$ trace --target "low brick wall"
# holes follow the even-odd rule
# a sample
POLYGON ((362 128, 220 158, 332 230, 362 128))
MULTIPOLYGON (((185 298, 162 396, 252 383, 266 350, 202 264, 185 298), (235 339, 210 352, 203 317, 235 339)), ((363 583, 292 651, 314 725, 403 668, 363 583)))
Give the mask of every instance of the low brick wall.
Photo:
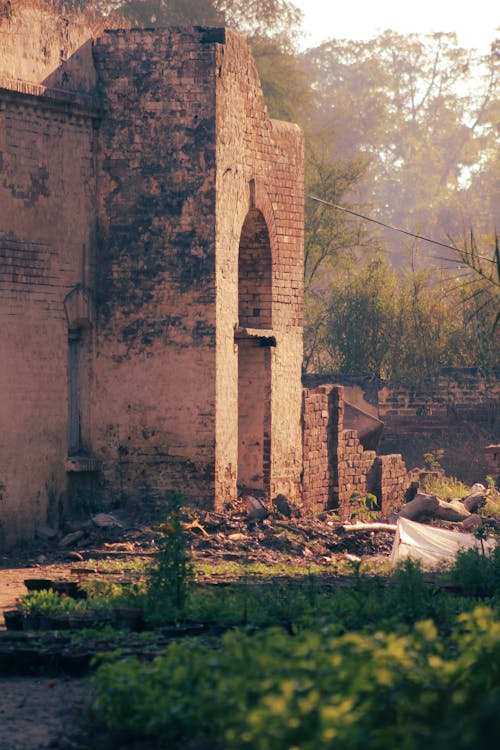
POLYGON ((353 430, 343 430, 341 449, 338 453, 338 469, 337 473, 338 483, 332 490, 338 506, 345 514, 349 512, 349 502, 353 493, 359 493, 362 497, 368 493, 376 494, 377 486, 377 473, 376 452, 371 450, 365 451, 362 446, 357 432, 353 430))
POLYGON ((500 427, 500 368, 483 375, 477 367, 460 368, 456 367, 448 367, 442 369, 437 380, 426 388, 401 387, 389 384, 379 385, 361 376, 339 377, 332 375, 305 375, 303 381, 309 387, 319 386, 329 378, 346 386, 346 400, 350 402, 353 390, 360 390, 371 405, 378 410, 378 416, 384 423, 384 440, 390 442, 400 437, 432 436, 448 430, 458 423, 471 422, 489 426, 498 431, 500 427))
POLYGON ((369 493, 376 495, 380 509, 385 515, 404 503, 405 493, 410 483, 404 461, 400 455, 378 456, 373 450, 364 450, 356 431, 344 429, 344 390, 342 386, 332 385, 321 385, 314 389, 304 389, 303 412, 303 501, 306 506, 316 512, 331 508, 336 509, 341 520, 347 520, 352 513, 351 498, 354 492, 362 497, 369 493))
POLYGON ((482 424, 498 425, 500 418, 500 381, 498 373, 492 373, 487 376, 480 373, 477 368, 445 368, 432 388, 419 390, 410 388, 384 387, 378 390, 378 414, 385 424, 384 434, 387 439, 417 434, 430 435, 448 428, 459 421, 469 421, 482 424))
POLYGON ((377 490, 374 494, 383 498, 383 510, 385 514, 390 513, 399 509, 404 501, 405 495, 411 483, 408 474, 405 463, 400 454, 391 454, 377 457, 378 468, 377 473, 379 483, 377 490))

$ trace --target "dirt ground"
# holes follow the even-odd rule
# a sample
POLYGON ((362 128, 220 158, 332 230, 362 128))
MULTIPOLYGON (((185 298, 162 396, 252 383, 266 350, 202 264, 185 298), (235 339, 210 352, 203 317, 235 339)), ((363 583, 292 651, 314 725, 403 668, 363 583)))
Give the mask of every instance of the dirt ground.
MULTIPOLYGON (((84 679, 76 679, 46 676, 40 677, 5 677, 0 674, 0 750, 45 750, 65 747, 69 749, 72 741, 67 737, 79 716, 88 694, 88 682, 84 679)), ((14 606, 17 598, 26 593, 23 580, 41 575, 42 566, 33 566, 29 567, 0 568, 0 630, 4 628, 3 610, 14 606)), ((52 578, 62 578, 69 574, 71 562, 43 566, 43 577, 52 578)))
MULTIPOLYGON (((198 559, 211 562, 247 559, 276 564, 294 563, 307 567, 314 563, 327 566, 333 559, 348 559, 369 556, 387 557, 394 537, 391 533, 346 535, 326 519, 272 517, 255 520, 241 507, 240 512, 225 516, 206 512, 198 515, 194 526, 189 531, 194 556, 198 559)), ((118 525, 98 526, 87 519, 79 524, 75 522, 52 538, 20 547, 0 559, 0 629, 4 628, 3 610, 14 607, 17 599, 26 592, 24 580, 30 578, 70 578, 75 567, 90 559, 110 557, 119 560, 138 555, 148 556, 154 552, 160 517, 144 518, 130 517, 117 512, 112 515, 118 525), (69 545, 65 540, 68 533, 75 534, 75 528, 83 533, 69 545)), ((77 747, 72 734, 89 692, 89 680, 46 676, 40 677, 4 677, 0 676, 0 750, 70 750, 77 747)))
POLYGON ((88 682, 83 679, 68 679, 44 677, 9 677, 0 679, 0 750, 44 750, 71 747, 71 740, 67 736, 72 729, 83 708, 88 692, 88 682))

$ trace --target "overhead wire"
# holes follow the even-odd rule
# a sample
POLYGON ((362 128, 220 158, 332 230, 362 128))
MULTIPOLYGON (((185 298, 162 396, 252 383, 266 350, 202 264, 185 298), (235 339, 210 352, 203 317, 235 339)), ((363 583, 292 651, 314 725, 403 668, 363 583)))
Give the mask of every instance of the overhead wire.
MULTIPOLYGON (((451 250, 455 253, 463 253, 464 251, 457 247, 440 242, 416 233, 410 232, 406 230, 386 223, 359 213, 353 210, 325 200, 310 194, 307 197, 317 202, 352 215, 356 217, 376 224, 392 231, 398 232, 411 237, 451 250)), ((476 258, 492 263, 496 262, 490 258, 476 254, 476 258)), ((449 258, 438 258, 449 263, 453 260, 449 258)), ((466 252, 465 255, 470 254, 466 252)))

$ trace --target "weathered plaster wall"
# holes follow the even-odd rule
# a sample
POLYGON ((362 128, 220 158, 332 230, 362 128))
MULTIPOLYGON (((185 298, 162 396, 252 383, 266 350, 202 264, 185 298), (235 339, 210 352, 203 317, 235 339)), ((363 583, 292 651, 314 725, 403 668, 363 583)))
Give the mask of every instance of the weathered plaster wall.
POLYGON ((0 547, 31 537, 37 524, 57 521, 66 490, 65 460, 67 453, 67 369, 68 333, 63 299, 76 284, 88 282, 92 274, 92 250, 95 232, 95 169, 93 145, 93 116, 61 98, 57 101, 42 87, 33 87, 31 83, 41 84, 56 73, 58 61, 48 50, 64 49, 68 55, 90 35, 82 29, 62 41, 60 24, 28 15, 14 17, 11 23, 3 18, 0 28, 0 97, 0 482, 0 547))
POLYGON ((238 345, 234 338, 234 329, 240 322, 238 316, 238 248, 247 244, 242 232, 248 215, 256 211, 265 222, 271 269, 271 313, 245 321, 246 325, 273 331, 277 345, 269 349, 271 408, 269 428, 262 446, 270 475, 265 489, 272 496, 282 491, 292 498, 298 498, 302 457, 301 440, 301 391, 300 374, 302 354, 303 194, 303 139, 301 131, 296 126, 272 120, 268 116, 254 63, 244 39, 226 31, 226 43, 217 47, 216 79, 217 95, 217 214, 217 362, 216 495, 219 505, 234 496, 238 479, 238 345))
POLYGON ((95 42, 94 57, 106 114, 99 133, 99 192, 100 248, 98 258, 97 303, 98 310, 96 376, 94 408, 94 448, 101 461, 106 491, 117 497, 148 499, 170 490, 182 491, 189 499, 208 502, 213 496, 214 473, 215 413, 215 120, 214 44, 209 33, 191 28, 180 30, 140 30, 107 32, 95 42))
POLYGON ((37 8, 20 8, 14 5, 10 14, 0 18, 0 85, 11 88, 24 87, 29 83, 67 91, 92 94, 96 80, 91 51, 91 30, 82 22, 78 22, 49 12, 43 13, 37 8))

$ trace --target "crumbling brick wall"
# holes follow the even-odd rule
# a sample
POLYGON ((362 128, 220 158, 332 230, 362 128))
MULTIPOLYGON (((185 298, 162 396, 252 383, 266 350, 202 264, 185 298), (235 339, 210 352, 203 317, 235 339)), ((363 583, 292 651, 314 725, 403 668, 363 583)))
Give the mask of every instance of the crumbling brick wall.
POLYGON ((399 510, 405 498, 407 491, 411 484, 405 463, 400 454, 391 454, 387 455, 378 456, 376 460, 377 467, 376 471, 377 481, 375 494, 379 497, 383 498, 383 509, 385 514, 399 510))
POLYGON ((246 425, 238 424, 239 404, 249 403, 264 423, 264 461, 269 468, 265 491, 272 497, 281 492, 293 499, 299 499, 302 458, 301 422, 302 305, 303 293, 303 135, 298 126, 269 119, 254 63, 244 39, 226 30, 225 45, 217 45, 217 162, 216 255, 217 271, 216 494, 220 501, 229 500, 234 493, 244 450, 241 437, 246 425), (265 357, 258 349, 258 338, 234 340, 237 325, 252 328, 255 336, 264 331, 259 345, 266 347, 265 357), (261 359, 259 391, 253 392, 248 362, 251 356, 261 359), (264 413, 261 394, 269 393, 272 412, 264 413), (253 289, 249 290, 249 263, 260 266, 255 271, 253 289))
POLYGON ((302 499, 305 506, 316 512, 320 512, 330 507, 331 479, 331 467, 329 459, 329 431, 330 421, 329 400, 330 386, 321 386, 315 389, 304 389, 303 396, 303 486, 302 499))
POLYGON ((208 503, 213 496, 215 432, 215 147, 216 141, 215 46, 210 35, 198 29, 166 30, 120 30, 107 32, 95 41, 94 58, 105 115, 99 131, 99 202, 100 240, 96 294, 99 318, 96 334, 96 388, 93 407, 94 450, 100 458, 105 492, 131 501, 156 497, 174 489, 192 500, 208 503))
POLYGON ((352 496, 365 497, 367 493, 375 494, 378 501, 378 507, 385 515, 396 509, 403 503, 409 480, 404 462, 400 455, 378 456, 374 450, 364 450, 356 431, 344 429, 344 390, 342 386, 323 385, 313 389, 304 389, 303 428, 304 461, 303 484, 303 503, 315 511, 331 508, 336 510, 342 520, 347 520, 353 511, 352 496))
POLYGON ((294 500, 300 488, 301 450, 300 431, 302 336, 303 193, 302 134, 296 126, 270 121, 248 46, 242 38, 223 29, 182 29, 112 31, 96 41, 94 55, 106 115, 99 133, 101 252, 97 288, 98 315, 96 376, 100 388, 94 411, 96 443, 107 446, 102 462, 105 484, 116 493, 123 486, 131 498, 178 489, 193 500, 221 506, 235 498, 240 483, 270 495, 284 492, 294 500), (165 381, 159 392, 148 385, 165 381), (243 325, 248 334, 236 335, 243 325))
POLYGON ((301 410, 303 223, 303 138, 299 127, 269 119, 250 49, 239 36, 223 29, 184 28, 111 31, 92 41, 87 30, 75 30, 62 19, 30 10, 23 21, 18 15, 1 26, 0 101, 0 234, 8 296, 1 311, 8 323, 0 331, 11 358, 1 358, 2 385, 8 394, 4 423, 12 426, 1 452, 2 506, 0 520, 10 526, 12 539, 31 536, 38 523, 54 520, 69 497, 81 508, 84 493, 89 502, 146 501, 175 489, 191 501, 219 507, 234 499, 242 483, 268 496, 282 492, 298 500, 302 457, 301 410), (30 479, 19 479, 21 461, 30 461, 30 479))

